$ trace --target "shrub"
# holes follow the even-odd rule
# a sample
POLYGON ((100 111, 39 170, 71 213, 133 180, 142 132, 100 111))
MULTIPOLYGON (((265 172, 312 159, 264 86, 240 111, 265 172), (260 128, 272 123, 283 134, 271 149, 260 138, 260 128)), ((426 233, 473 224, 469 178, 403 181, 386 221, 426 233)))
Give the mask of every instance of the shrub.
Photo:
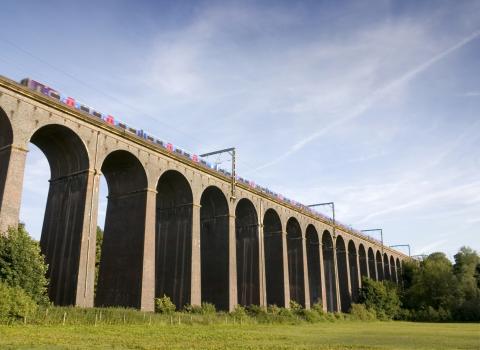
POLYGON ((240 317, 238 318, 246 317, 247 315, 246 311, 244 307, 240 305, 237 305, 234 310, 230 314, 235 317, 240 317))
POLYGON ((351 306, 350 313, 353 319, 364 321, 374 320, 376 319, 376 315, 374 310, 372 309, 367 309, 364 304, 356 304, 354 302, 351 306))
POLYGON ((290 300, 289 307, 290 305, 290 310, 293 311, 291 312, 296 314, 299 313, 303 309, 302 305, 301 305, 295 301, 294 300, 290 300))
POLYGON ((257 305, 251 305, 245 308, 248 315, 253 317, 262 316, 266 315, 267 312, 265 308, 257 305))
POLYGON ((313 323, 318 322, 322 319, 321 318, 320 316, 316 311, 312 310, 309 310, 303 309, 298 312, 307 322, 313 323))
POLYGON ((19 225, 17 229, 10 228, 5 235, 0 234, 0 280, 10 286, 22 288, 34 301, 40 304, 48 304, 49 302, 46 292, 48 283, 46 278, 47 266, 45 263, 44 258, 41 254, 39 244, 31 238, 25 230, 23 225, 19 225))
POLYGON ((267 308, 267 313, 269 313, 275 315, 281 314, 280 313, 282 308, 281 308, 274 304, 275 305, 269 305, 267 308))
POLYGON ((4 322, 21 318, 31 315, 36 311, 37 305, 33 299, 22 289, 18 287, 11 287, 5 284, 0 282, 0 321, 4 322))
POLYGON ((201 310, 202 314, 214 314, 216 313, 216 309, 215 305, 211 303, 203 302, 201 306, 201 310))
POLYGON ((175 312, 176 308, 175 304, 173 303, 169 297, 164 294, 164 296, 160 298, 155 298, 155 312, 165 314, 171 314, 175 312))
POLYGON ((400 309, 400 300, 397 291, 396 286, 388 282, 380 282, 367 278, 362 278, 362 288, 360 289, 359 300, 360 303, 365 305, 368 310, 374 310, 378 319, 393 319, 400 309))
POLYGON ((322 315, 326 312, 323 310, 323 306, 321 302, 316 302, 318 303, 314 303, 311 307, 312 310, 316 312, 320 315, 322 315))

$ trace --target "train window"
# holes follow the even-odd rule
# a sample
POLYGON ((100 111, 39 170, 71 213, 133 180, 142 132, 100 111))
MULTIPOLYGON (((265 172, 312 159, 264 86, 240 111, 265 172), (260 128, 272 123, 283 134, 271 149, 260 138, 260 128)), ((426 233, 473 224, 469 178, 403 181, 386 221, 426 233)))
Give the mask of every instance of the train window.
POLYGON ((60 100, 60 94, 54 90, 51 90, 49 94, 50 96, 50 97, 54 98, 58 100, 60 100))
POLYGON ((173 145, 171 143, 167 143, 166 147, 169 151, 173 151, 173 145))
POLYGON ((129 127, 127 129, 128 131, 133 133, 136 134, 136 129, 129 127))
POLYGON ((94 110, 90 113, 92 113, 92 115, 98 118, 101 118, 101 113, 98 112, 94 110))
POLYGON ((152 142, 154 142, 154 138, 150 136, 147 136, 147 139, 152 142))
POLYGON ((156 142, 157 144, 163 147, 164 145, 163 141, 157 139, 156 142))
POLYGON ((90 113, 90 111, 89 107, 88 107, 84 105, 80 105, 80 110, 86 112, 86 113, 90 113))

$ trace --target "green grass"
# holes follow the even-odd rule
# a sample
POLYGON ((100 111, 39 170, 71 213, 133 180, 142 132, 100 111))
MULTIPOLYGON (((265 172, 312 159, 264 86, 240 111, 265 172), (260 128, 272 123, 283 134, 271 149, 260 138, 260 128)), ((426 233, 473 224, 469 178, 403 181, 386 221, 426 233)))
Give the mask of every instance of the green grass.
POLYGON ((20 324, 0 326, 0 349, 419 349, 480 349, 480 324, 443 324, 400 322, 378 322, 338 321, 309 324, 305 322, 294 325, 288 324, 255 324, 251 323, 235 324, 214 323, 210 324, 172 324, 168 323, 122 324, 74 325, 76 324, 26 325, 20 324))

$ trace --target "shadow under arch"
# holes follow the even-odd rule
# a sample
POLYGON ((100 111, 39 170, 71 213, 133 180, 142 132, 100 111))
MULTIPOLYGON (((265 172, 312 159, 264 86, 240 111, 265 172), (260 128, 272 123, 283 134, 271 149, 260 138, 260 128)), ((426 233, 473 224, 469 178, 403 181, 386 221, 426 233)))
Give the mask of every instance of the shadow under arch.
POLYGON ((377 268, 377 281, 383 281, 384 279, 384 273, 382 260, 382 256, 380 252, 380 251, 377 250, 375 257, 376 264, 377 268))
POLYGON ((266 278, 266 289, 267 305, 275 305, 285 307, 285 303, 284 280, 283 248, 282 235, 283 236, 281 219, 275 210, 270 208, 265 212, 263 221, 264 229, 265 268, 266 278))
POLYGON ((392 256, 390 256, 390 260, 391 278, 392 282, 397 283, 398 283, 397 278, 397 273, 395 263, 394 257, 392 256))
POLYGON ((376 270, 375 255, 373 250, 370 246, 368 249, 368 263, 369 273, 370 279, 374 280, 378 280, 376 270))
POLYGON ((361 278, 366 277, 368 277, 368 268, 367 257, 364 245, 363 244, 359 244, 358 252, 359 256, 359 261, 360 267, 359 265, 360 270, 360 274, 361 278))
POLYGON ((259 276, 259 252, 258 229, 258 218, 255 207, 250 200, 243 198, 237 204, 235 212, 236 245, 237 273, 237 282, 238 304, 243 306, 254 305, 259 305, 260 301, 259 276))
POLYGON ((12 126, 9 119, 4 110, 0 108, 0 205, 2 204, 5 187, 7 175, 11 152, 11 147, 7 147, 13 143, 13 133, 12 126))
POLYGON ((384 279, 388 281, 391 281, 391 275, 389 261, 388 256, 385 252, 383 256, 384 270, 384 279))
POLYGON ((353 302, 356 302, 358 298, 360 285, 358 275, 359 277, 358 270, 359 268, 357 262, 357 253, 356 248, 354 243, 351 239, 348 244, 348 260, 350 277, 351 287, 351 298, 353 302))
POLYGON ((337 311, 337 298, 336 285, 335 268, 334 251, 334 247, 332 237, 329 231, 325 230, 322 236, 322 248, 324 268, 326 295, 326 303, 327 311, 332 312, 337 311))
POLYGON ((89 158, 87 150, 83 142, 75 132, 65 126, 54 124, 48 124, 35 131, 31 137, 30 142, 39 148, 46 157, 50 167, 50 182, 40 241, 41 250, 48 265, 47 277, 50 281, 48 288, 49 299, 56 305, 74 305, 76 300, 80 259, 80 254, 84 225, 89 169, 89 158))
POLYGON ((224 194, 218 187, 210 186, 204 190, 201 197, 200 220, 201 276, 201 301, 214 304, 218 310, 229 310, 229 304, 229 209, 227 200, 224 194))
POLYGON ((180 172, 173 170, 167 170, 160 178, 157 185, 156 205, 155 274, 155 297, 169 296, 174 304, 180 309, 191 301, 191 274, 192 240, 192 220, 193 198, 192 192, 189 182, 180 172))
POLYGON ((292 216, 287 222, 287 246, 288 258, 289 280, 290 299, 304 306, 305 306, 305 288, 304 275, 302 231, 299 222, 292 216))
POLYGON ((350 292, 348 287, 347 252, 345 242, 341 235, 337 235, 336 242, 337 266, 338 277, 340 300, 341 312, 348 312, 350 308, 351 301, 350 292))
POLYGON ((311 306, 317 303, 322 303, 321 273, 320 268, 321 267, 320 256, 320 243, 317 231, 314 226, 310 224, 307 226, 306 233, 306 248, 308 272, 309 285, 310 299, 310 304, 311 306))
POLYGON ((122 150, 117 150, 109 154, 103 162, 101 170, 106 179, 108 190, 108 198, 98 281, 95 302, 96 306, 119 306, 141 308, 141 303, 144 247, 146 215, 147 191, 148 184, 146 173, 142 164, 132 153, 122 150))
POLYGON ((396 261, 396 265, 397 279, 397 283, 402 285, 403 287, 403 280, 402 269, 401 262, 399 258, 397 258, 396 261))

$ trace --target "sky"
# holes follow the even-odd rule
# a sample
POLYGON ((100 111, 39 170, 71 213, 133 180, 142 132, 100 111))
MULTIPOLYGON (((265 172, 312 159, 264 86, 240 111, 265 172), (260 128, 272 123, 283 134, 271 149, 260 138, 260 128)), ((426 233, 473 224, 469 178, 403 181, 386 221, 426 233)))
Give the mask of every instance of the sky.
MULTIPOLYGON (((199 153, 236 146, 239 175, 305 204, 334 201, 338 220, 357 229, 382 228, 386 245, 410 244, 413 255, 444 251, 450 259, 464 244, 480 250, 480 1, 373 1, 20 1, 5 0, 0 14, 0 74, 16 81, 28 76, 185 149, 199 153)), ((20 217, 33 237, 40 238, 50 173, 47 158, 34 146, 30 145, 20 217)), ((98 223, 103 226, 107 191, 103 180, 98 223)))

